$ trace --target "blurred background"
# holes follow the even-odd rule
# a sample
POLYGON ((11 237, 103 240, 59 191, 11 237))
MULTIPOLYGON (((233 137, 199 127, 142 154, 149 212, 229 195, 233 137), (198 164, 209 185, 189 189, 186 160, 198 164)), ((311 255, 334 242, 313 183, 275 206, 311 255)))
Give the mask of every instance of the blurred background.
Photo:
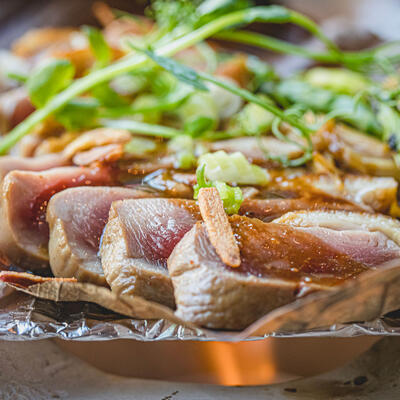
MULTIPOLYGON (((320 21, 324 21, 325 28, 332 35, 342 35, 351 32, 355 40, 376 36, 386 40, 400 38, 400 0, 394 0, 304 0, 282 0, 280 1, 255 1, 258 5, 275 4, 283 4, 302 11, 320 21)), ((29 28, 42 26, 79 25, 86 23, 96 23, 91 10, 94 0, 0 0, 0 48, 9 47, 12 41, 23 34, 29 28)), ((136 13, 141 13, 149 2, 145 0, 108 0, 107 3, 113 7, 136 13)), ((304 39, 302 33, 282 25, 276 33, 279 37, 288 35, 295 41, 300 41, 304 39)))

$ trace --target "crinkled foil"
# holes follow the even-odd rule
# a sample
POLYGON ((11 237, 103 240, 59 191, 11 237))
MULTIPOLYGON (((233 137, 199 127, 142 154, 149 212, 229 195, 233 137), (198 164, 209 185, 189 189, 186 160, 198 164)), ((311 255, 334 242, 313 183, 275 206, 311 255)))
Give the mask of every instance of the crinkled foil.
MULTIPOLYGON (((219 336, 214 338, 200 329, 192 329, 174 324, 164 320, 139 320, 120 316, 92 303, 73 302, 55 302, 34 298, 22 293, 14 292, 0 300, 0 338, 6 340, 28 340, 54 338, 69 340, 97 340, 130 339, 144 341, 177 340, 208 340, 229 341, 229 334, 223 339, 219 336)), ((291 333, 280 332, 268 336, 283 337, 351 337, 361 335, 400 335, 400 311, 396 311, 372 322, 337 325, 332 326, 328 329, 291 333)), ((246 340, 257 340, 265 337, 253 337, 246 340)))

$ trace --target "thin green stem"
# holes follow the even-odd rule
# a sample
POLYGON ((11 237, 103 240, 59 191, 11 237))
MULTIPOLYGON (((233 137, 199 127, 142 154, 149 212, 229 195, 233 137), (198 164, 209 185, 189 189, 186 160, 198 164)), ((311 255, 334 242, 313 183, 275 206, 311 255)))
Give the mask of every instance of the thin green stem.
POLYGON ((303 47, 280 40, 266 35, 248 31, 222 31, 213 36, 219 39, 245 44, 274 51, 279 53, 288 54, 305 57, 317 61, 327 63, 336 63, 340 61, 338 57, 332 53, 314 52, 303 47))

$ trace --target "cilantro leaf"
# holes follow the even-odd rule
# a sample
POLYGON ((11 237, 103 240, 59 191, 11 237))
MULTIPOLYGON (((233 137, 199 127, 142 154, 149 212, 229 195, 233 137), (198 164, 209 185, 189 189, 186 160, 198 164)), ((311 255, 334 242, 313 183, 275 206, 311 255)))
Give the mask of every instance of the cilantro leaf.
POLYGON ((80 130, 86 128, 94 127, 96 124, 96 119, 98 115, 98 111, 100 104, 96 99, 92 98, 79 98, 70 101, 64 108, 55 114, 55 118, 68 130, 80 130))
POLYGON ((208 91, 208 89, 197 72, 193 69, 186 66, 170 58, 165 57, 155 54, 152 50, 147 50, 139 49, 133 46, 132 47, 137 51, 142 52, 146 54, 147 56, 164 69, 169 72, 179 80, 187 84, 192 86, 197 89, 203 91, 208 91))
POLYGON ((112 58, 112 54, 111 50, 104 37, 102 33, 99 29, 92 27, 88 26, 84 26, 83 30, 86 35, 88 39, 91 50, 96 59, 97 67, 101 68, 109 64, 112 58))
POLYGON ((31 100, 34 105, 39 108, 43 107, 51 98, 69 85, 74 77, 75 72, 75 68, 69 60, 59 59, 55 59, 36 69, 27 79, 26 86, 31 100))

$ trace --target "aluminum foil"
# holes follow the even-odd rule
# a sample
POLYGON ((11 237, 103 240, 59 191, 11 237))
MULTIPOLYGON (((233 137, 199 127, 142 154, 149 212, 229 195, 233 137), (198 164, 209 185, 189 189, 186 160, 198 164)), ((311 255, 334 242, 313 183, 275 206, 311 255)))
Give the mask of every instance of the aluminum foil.
MULTIPOLYGON (((52 338, 56 338, 68 340, 98 340, 131 339, 142 341, 185 340, 230 341, 229 335, 221 339, 220 335, 215 337, 200 329, 192 329, 174 324, 164 320, 142 320, 127 318, 109 311, 92 303, 74 302, 55 302, 34 298, 22 293, 14 292, 0 299, 0 339, 7 340, 30 340, 52 338)), ((400 310, 388 314, 381 318, 371 322, 335 325, 327 329, 285 333, 285 332, 274 333, 268 336, 283 337, 352 337, 362 335, 376 335, 389 336, 400 335, 400 310)), ((246 340, 258 340, 267 337, 254 337, 246 340)))

